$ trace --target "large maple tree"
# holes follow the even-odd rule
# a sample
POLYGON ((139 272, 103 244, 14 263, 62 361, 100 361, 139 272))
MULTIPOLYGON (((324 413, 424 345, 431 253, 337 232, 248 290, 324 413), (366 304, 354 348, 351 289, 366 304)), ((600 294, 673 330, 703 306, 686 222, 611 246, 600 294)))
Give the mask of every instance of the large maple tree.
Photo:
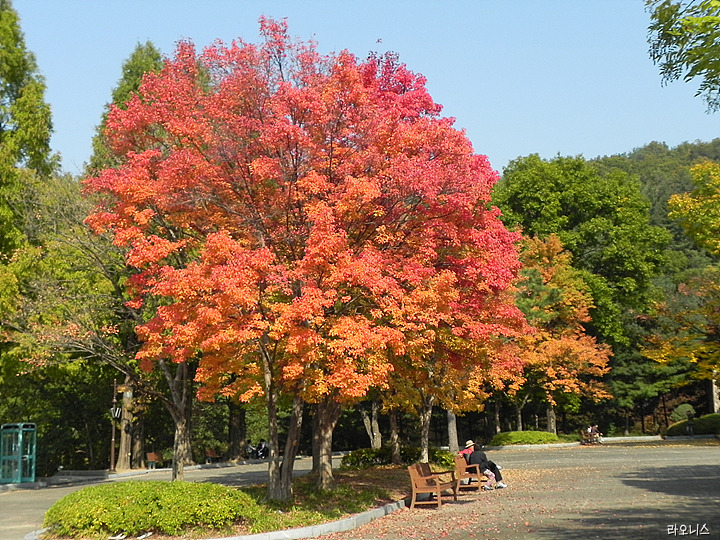
POLYGON ((476 155, 464 132, 457 130, 426 91, 424 78, 409 71, 393 54, 373 55, 362 61, 347 52, 322 56, 312 44, 291 39, 285 22, 260 18, 262 41, 258 46, 239 40, 228 45, 218 42, 198 53, 190 42, 182 42, 159 74, 146 74, 139 91, 123 109, 113 108, 108 115, 106 140, 120 163, 86 180, 87 190, 102 196, 103 203, 87 220, 96 231, 111 231, 117 244, 128 248, 127 263, 138 270, 129 284, 136 305, 154 306, 156 316, 136 329, 144 344, 137 356, 144 362, 199 360, 196 378, 203 385, 202 396, 264 394, 269 413, 270 454, 268 498, 291 498, 291 475, 305 403, 338 404, 364 396, 370 387, 384 387, 397 359, 420 353, 436 328, 465 340, 484 340, 517 333, 524 319, 506 293, 520 268, 515 246, 519 236, 506 230, 489 200, 497 176, 483 156, 476 155), (291 397, 292 414, 281 464, 277 416, 280 396, 291 397), (424 300, 437 308, 422 310, 424 300))

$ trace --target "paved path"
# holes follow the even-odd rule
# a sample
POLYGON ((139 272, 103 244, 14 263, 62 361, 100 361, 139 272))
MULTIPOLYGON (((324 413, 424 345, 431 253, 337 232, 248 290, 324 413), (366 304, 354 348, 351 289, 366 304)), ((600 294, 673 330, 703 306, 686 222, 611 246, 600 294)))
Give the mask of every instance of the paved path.
POLYGON ((503 473, 509 489, 463 495, 458 502, 445 505, 439 510, 433 507, 400 511, 354 530, 326 536, 324 540, 406 540, 410 539, 487 540, 568 540, 613 539, 705 538, 715 540, 720 539, 720 446, 669 445, 661 442, 649 445, 614 445, 556 448, 537 450, 508 450, 488 451, 488 456, 504 466, 503 473), (699 527, 708 534, 679 535, 684 524, 686 533, 699 527))
MULTIPOLYGON (((487 451, 490 457, 504 466, 503 474, 510 487, 505 490, 463 495, 457 503, 445 505, 439 510, 429 507, 400 511, 354 530, 327 536, 326 540, 381 540, 438 539, 465 540, 476 539, 497 540, 654 539, 680 536, 680 526, 707 526, 708 535, 686 534, 684 538, 696 537, 717 540, 720 536, 720 446, 691 446, 660 443, 534 449, 508 449, 487 451), (668 527, 678 526, 677 534, 668 534, 668 527)), ((0 540, 21 540, 27 534, 40 528, 44 512, 58 499, 82 486, 70 486, 27 490, 16 490, 0 493, 0 540)), ((239 485, 266 481, 267 464, 187 471, 186 478, 192 481, 209 481, 232 485, 239 485)), ((169 471, 158 471, 134 478, 169 479, 169 471)), ((310 468, 310 459, 301 459, 295 464, 299 474, 310 468)))
MULTIPOLYGON (((0 540, 23 540, 28 534, 41 529, 45 512, 58 500, 70 493, 82 488, 88 484, 75 484, 63 486, 52 486, 36 489, 16 489, 0 492, 0 540)), ((185 480, 196 482, 212 482, 235 486, 267 483, 267 461, 243 465, 213 466, 185 470, 185 480)), ((136 475, 119 476, 113 481, 138 480, 170 480, 172 472, 168 469, 161 469, 136 475)), ((296 460, 294 474, 305 474, 311 469, 312 461, 309 457, 296 460)))

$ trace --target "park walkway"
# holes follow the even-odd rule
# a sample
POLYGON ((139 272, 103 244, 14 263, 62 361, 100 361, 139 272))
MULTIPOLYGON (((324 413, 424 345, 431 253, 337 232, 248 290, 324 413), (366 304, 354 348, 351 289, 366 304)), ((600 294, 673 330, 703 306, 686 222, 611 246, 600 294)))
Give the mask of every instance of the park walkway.
POLYGON ((451 540, 562 540, 623 539, 652 540, 662 538, 720 538, 720 445, 709 443, 698 445, 658 441, 653 443, 608 444, 601 446, 578 446, 532 450, 488 450, 489 457, 504 466, 503 473, 508 489, 463 495, 458 502, 445 505, 439 510, 433 507, 411 510, 405 509, 353 530, 326 536, 321 540, 436 540, 441 538, 451 540))
MULTIPOLYGON (((458 502, 445 505, 439 510, 429 507, 412 510, 404 509, 353 530, 324 536, 322 540, 372 540, 447 539, 458 540, 481 539, 491 540, 530 539, 650 539, 680 537, 681 526, 707 527, 708 535, 683 536, 713 539, 720 538, 720 445, 709 443, 691 444, 657 441, 649 443, 628 443, 586 447, 572 446, 531 449, 488 450, 489 456, 504 466, 503 473, 510 487, 505 490, 462 495, 458 502)), ((0 493, 0 540, 20 540, 41 527, 43 514, 56 500, 81 486, 67 486, 29 490, 15 490, 0 493)), ((255 483, 266 477, 267 464, 263 463, 238 466, 191 470, 185 474, 190 481, 211 481, 231 485, 255 483)), ((144 475, 149 479, 169 479, 169 471, 158 471, 144 475)), ((298 460, 296 468, 300 475, 310 466, 310 459, 298 460)))

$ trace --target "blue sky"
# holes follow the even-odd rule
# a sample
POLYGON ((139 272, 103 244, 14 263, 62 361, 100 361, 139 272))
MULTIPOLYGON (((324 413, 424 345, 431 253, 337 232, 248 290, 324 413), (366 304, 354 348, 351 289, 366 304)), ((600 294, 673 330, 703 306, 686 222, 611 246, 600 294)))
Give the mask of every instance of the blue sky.
POLYGON ((641 0, 466 1, 334 0, 273 1, 213 0, 68 0, 64 1, 12 0, 19 15, 27 46, 35 55, 48 87, 46 97, 52 108, 54 124, 53 149, 62 154, 64 170, 78 174, 91 153, 91 139, 112 90, 120 77, 122 64, 138 42, 152 41, 165 55, 172 55, 176 41, 190 37, 199 49, 217 39, 258 41, 258 18, 262 15, 288 19, 291 35, 315 39, 323 53, 345 49, 363 58, 370 51, 396 51, 411 70, 424 74, 433 99, 444 106, 443 115, 456 117, 456 127, 465 129, 477 153, 487 155, 493 167, 500 171, 514 158, 534 153, 548 159, 558 155, 582 155, 588 158, 627 152, 655 140, 674 146, 686 141, 708 141, 720 136, 720 115, 706 114, 703 100, 694 96, 698 84, 678 82, 662 87, 658 69, 649 59, 646 37, 649 17, 641 0))

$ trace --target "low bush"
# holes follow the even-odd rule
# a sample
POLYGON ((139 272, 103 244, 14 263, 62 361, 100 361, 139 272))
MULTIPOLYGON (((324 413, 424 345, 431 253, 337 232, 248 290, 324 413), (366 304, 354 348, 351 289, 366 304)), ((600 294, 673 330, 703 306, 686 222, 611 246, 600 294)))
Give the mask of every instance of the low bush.
POLYGON ((56 536, 82 537, 115 535, 121 533, 128 535, 137 535, 148 532, 175 535, 198 528, 217 530, 224 530, 237 523, 253 521, 259 515, 259 507, 251 497, 239 490, 219 485, 206 483, 139 481, 129 481, 87 487, 66 496, 53 505, 46 513, 44 524, 56 536))
POLYGON ((454 459, 456 455, 446 450, 431 447, 429 450, 429 462, 436 464, 445 468, 454 468, 455 464, 454 459))
POLYGON ((51 529, 50 534, 55 538, 63 537, 105 540, 108 536, 123 533, 129 538, 145 532, 189 538, 204 538, 212 535, 233 536, 266 532, 319 524, 373 508, 407 496, 407 471, 402 467, 383 467, 337 471, 335 475, 339 488, 331 491, 318 490, 313 476, 293 480, 294 500, 288 502, 266 501, 266 486, 258 485, 236 489, 208 483, 162 482, 123 482, 87 487, 58 501, 46 514, 45 526, 51 529))
POLYGON ((672 412, 669 416, 669 419, 672 423, 676 423, 687 419, 688 413, 695 415, 695 410, 692 405, 687 403, 684 403, 677 406, 672 412))
POLYGON ((494 436, 490 443, 491 446, 522 445, 529 444, 540 444, 557 443, 559 440, 558 436, 550 432, 536 431, 514 431, 512 432, 503 432, 494 436))
MULTIPOLYGON (((695 435, 714 434, 720 434, 720 413, 713 413, 696 418, 693 422, 693 432, 695 435)), ((667 436, 682 436, 687 434, 687 420, 682 420, 669 426, 666 433, 667 436)))
MULTIPOLYGON (((360 469, 384 465, 390 465, 392 462, 392 452, 390 446, 384 446, 379 449, 366 448, 355 450, 343 456, 340 467, 354 469, 360 469)), ((431 447, 429 450, 429 461, 446 467, 450 467, 454 466, 454 455, 447 451, 431 447)), ((400 455, 402 463, 416 463, 420 458, 421 452, 419 448, 401 446, 400 451, 400 455)))

